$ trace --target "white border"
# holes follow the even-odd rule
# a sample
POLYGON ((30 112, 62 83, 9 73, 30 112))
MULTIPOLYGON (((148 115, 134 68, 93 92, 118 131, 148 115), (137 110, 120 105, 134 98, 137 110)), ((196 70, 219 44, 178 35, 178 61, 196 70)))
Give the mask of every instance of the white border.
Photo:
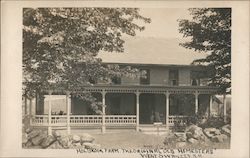
MULTIPOLYGON (((177 1, 179 2, 171 1, 97 1, 25 1, 5 1, 1 3, 1 53, 1 120, 1 132, 0 157, 53 157, 57 156, 64 157, 80 156, 89 157, 94 157, 98 156, 94 154, 76 154, 76 151, 72 149, 65 150, 21 149, 21 132, 22 120, 21 111, 22 99, 21 101, 22 75, 22 8, 25 7, 120 7, 163 8, 177 8, 200 7, 232 7, 232 81, 232 135, 231 150, 217 150, 213 156, 214 157, 227 158, 231 157, 234 158, 248 158, 249 146, 249 80, 249 1, 177 1)), ((101 157, 128 157, 128 155, 115 154, 107 154, 103 155, 99 155, 101 157)), ((129 157, 137 157, 140 155, 134 154, 130 154, 129 157)))

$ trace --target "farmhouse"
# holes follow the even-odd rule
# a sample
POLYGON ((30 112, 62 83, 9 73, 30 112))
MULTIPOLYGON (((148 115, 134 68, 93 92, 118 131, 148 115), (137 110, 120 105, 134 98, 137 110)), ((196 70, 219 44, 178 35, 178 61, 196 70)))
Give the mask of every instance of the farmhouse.
POLYGON ((146 126, 154 126, 155 122, 161 123, 163 128, 168 129, 176 122, 182 123, 197 114, 207 117, 214 115, 219 115, 220 112, 216 106, 221 105, 216 98, 217 87, 208 86, 208 82, 210 75, 208 67, 191 65, 193 58, 188 54, 187 50, 178 46, 178 42, 172 40, 154 39, 146 39, 147 44, 143 38, 136 38, 133 42, 128 41, 125 46, 125 53, 113 54, 109 57, 109 53, 100 55, 105 64, 117 64, 121 66, 131 66, 147 73, 144 77, 136 78, 113 78, 111 83, 105 83, 98 81, 92 81, 93 85, 84 86, 84 91, 92 94, 99 101, 105 106, 99 107, 103 114, 96 114, 87 103, 75 97, 71 96, 71 92, 60 93, 57 91, 47 90, 44 95, 37 96, 36 99, 30 100, 29 111, 26 106, 26 113, 31 116, 30 122, 33 127, 47 127, 50 135, 53 129, 61 127, 67 129, 68 133, 75 128, 100 129, 103 133, 110 129, 119 128, 132 129, 139 131, 146 126), (156 53, 162 54, 157 56, 156 53))

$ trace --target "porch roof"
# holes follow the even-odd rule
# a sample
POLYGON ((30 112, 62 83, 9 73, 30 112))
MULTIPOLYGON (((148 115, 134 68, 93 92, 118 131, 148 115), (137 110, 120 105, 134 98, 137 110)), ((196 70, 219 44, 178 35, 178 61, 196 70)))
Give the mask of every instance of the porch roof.
MULTIPOLYGON (((218 87, 204 86, 176 86, 156 85, 112 85, 96 84, 98 85, 91 86, 91 85, 79 87, 72 91, 71 92, 75 91, 92 92, 96 92, 100 93, 104 92, 109 93, 160 93, 164 94, 166 93, 175 94, 177 93, 192 94, 197 92, 201 94, 214 94, 218 91, 218 87)), ((58 93, 64 93, 70 90, 66 90, 62 88, 59 88, 55 89, 43 89, 44 92, 53 91, 51 92, 58 93)))

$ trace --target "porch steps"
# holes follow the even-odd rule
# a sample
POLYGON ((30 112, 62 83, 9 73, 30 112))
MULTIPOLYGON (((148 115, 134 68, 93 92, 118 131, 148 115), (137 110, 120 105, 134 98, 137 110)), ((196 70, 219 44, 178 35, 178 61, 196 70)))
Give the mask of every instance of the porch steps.
POLYGON ((51 128, 53 129, 51 130, 58 130, 67 129, 67 127, 65 126, 56 126, 51 128))
POLYGON ((147 134, 158 134, 159 131, 159 135, 161 135, 166 134, 169 130, 164 125, 159 127, 159 129, 157 129, 157 127, 153 125, 140 125, 139 130, 141 132, 147 134))

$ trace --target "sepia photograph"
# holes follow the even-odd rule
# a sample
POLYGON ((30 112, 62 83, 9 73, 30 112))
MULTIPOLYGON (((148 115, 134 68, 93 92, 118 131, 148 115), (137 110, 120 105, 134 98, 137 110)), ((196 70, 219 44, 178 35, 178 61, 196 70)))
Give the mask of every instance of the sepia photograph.
POLYGON ((250 23, 248 6, 250 1, 206 1, 202 3, 194 1, 106 1, 59 1, 27 1, 23 2, 9 1, 1 2, 1 86, 0 129, 0 157, 86 157, 156 158, 249 158, 249 92, 249 57, 250 23))
POLYGON ((142 149, 179 148, 218 148, 225 149, 230 148, 231 120, 231 8, 170 8, 39 8, 23 8, 23 137, 22 148, 65 149, 71 148, 87 149, 118 148, 129 149, 138 148, 142 149))

